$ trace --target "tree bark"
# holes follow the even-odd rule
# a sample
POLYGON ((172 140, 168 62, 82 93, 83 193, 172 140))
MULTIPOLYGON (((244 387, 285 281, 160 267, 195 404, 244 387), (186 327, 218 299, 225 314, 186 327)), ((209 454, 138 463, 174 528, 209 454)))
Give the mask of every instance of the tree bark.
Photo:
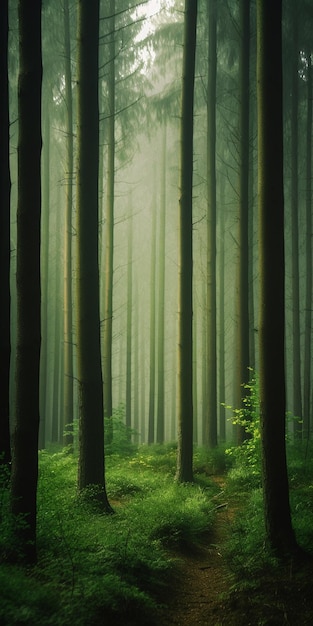
POLYGON ((303 402, 303 429, 305 438, 309 439, 310 435, 311 415, 311 381, 312 365, 311 361, 312 357, 312 292, 312 192, 312 72, 311 51, 309 50, 307 56, 308 63, 307 72, 307 110, 306 133, 306 275, 305 298, 305 329, 304 352, 304 379, 303 402))
POLYGON ((104 324, 103 356, 104 370, 104 415, 107 419, 106 441, 110 443, 113 437, 112 418, 113 411, 112 388, 112 351, 113 329, 113 270, 114 248, 114 198, 115 176, 115 0, 110 0, 109 5, 109 16, 108 55, 109 60, 107 84, 108 92, 107 104, 109 108, 108 119, 107 152, 107 185, 106 189, 105 254, 105 301, 104 324))
POLYGON ((0 310, 0 395, 1 399, 0 410, 0 463, 9 466, 11 460, 10 439, 10 395, 9 390, 11 350, 10 331, 10 311, 11 307, 10 294, 10 199, 11 187, 9 153, 9 104, 8 81, 8 0, 3 0, 0 7, 0 91, 1 95, 0 102, 0 222, 0 299, 1 303, 0 310))
POLYGON ((63 358, 64 366, 63 411, 63 443, 71 451, 73 447, 73 422, 74 418, 73 399, 73 299, 72 262, 72 235, 73 201, 74 167, 73 114, 72 75, 71 64, 71 50, 69 4, 68 0, 64 0, 63 10, 64 14, 64 46, 65 70, 66 127, 66 166, 65 177, 66 181, 65 192, 66 203, 65 208, 64 251, 63 302, 64 346, 63 358))
POLYGON ((77 148, 78 152, 77 169, 77 355, 79 394, 79 468, 78 485, 81 490, 91 485, 97 485, 98 496, 107 512, 112 511, 107 499, 105 484, 103 402, 103 388, 100 347, 99 278, 98 239, 98 183, 99 161, 99 115, 98 90, 99 0, 91 4, 86 0, 78 0, 78 75, 77 148))
POLYGON ((31 12, 27 0, 20 0, 18 6, 19 28, 19 64, 18 101, 19 135, 18 140, 18 195, 17 218, 17 260, 16 273, 17 307, 16 384, 16 394, 15 421, 12 444, 11 510, 14 516, 23 516, 26 525, 16 524, 14 528, 16 556, 30 563, 36 561, 36 505, 38 470, 39 393, 39 382, 41 331, 40 238, 41 232, 41 151, 42 147, 41 124, 42 53, 41 44, 41 0, 34 0, 31 12))
MULTIPOLYGON (((250 0, 240 0, 240 34, 241 38, 239 64, 240 95, 239 130, 239 247, 238 316, 238 363, 236 368, 237 374, 238 396, 241 400, 242 408, 247 392, 245 385, 249 380, 249 252, 248 229, 249 217, 249 69, 250 47, 250 0)), ((239 444, 246 438, 245 429, 239 426, 238 431, 239 444)))
POLYGON ((298 47, 298 8, 296 3, 292 3, 292 10, 293 40, 292 53, 292 66, 291 117, 291 224, 292 262, 292 329, 293 371, 293 413, 295 418, 294 423, 294 434, 296 438, 301 438, 302 434, 302 402, 301 379, 301 358, 300 335, 300 295, 299 272, 299 215, 298 166, 299 134, 298 130, 299 88, 298 61, 299 52, 298 47))
POLYGON ((192 205, 193 183, 193 126, 194 104, 195 55, 196 47, 197 5, 197 0, 186 0, 185 5, 182 93, 181 116, 181 156, 180 179, 180 193, 179 264, 179 318, 178 341, 178 442, 176 479, 180 482, 191 482, 193 478, 193 419, 192 360, 193 356, 192 343, 192 316, 193 304, 192 271, 193 257, 192 234, 192 205))
POLYGON ((207 105, 207 205, 208 209, 207 220, 207 313, 208 317, 207 346, 207 414, 204 432, 204 444, 212 448, 217 445, 217 330, 216 312, 217 300, 216 275, 216 78, 217 64, 216 41, 216 0, 209 0, 208 5, 209 43, 208 62, 207 105))
POLYGON ((285 443, 285 370, 284 347, 285 311, 284 292, 284 219, 283 176, 283 130, 282 107, 282 36, 281 32, 282 6, 281 0, 274 3, 269 0, 257 0, 257 58, 258 132, 259 178, 258 183, 259 205, 259 265, 260 287, 259 330, 260 376, 260 404, 263 462, 263 481, 265 522, 268 544, 279 557, 295 550, 296 543, 291 521, 285 443))

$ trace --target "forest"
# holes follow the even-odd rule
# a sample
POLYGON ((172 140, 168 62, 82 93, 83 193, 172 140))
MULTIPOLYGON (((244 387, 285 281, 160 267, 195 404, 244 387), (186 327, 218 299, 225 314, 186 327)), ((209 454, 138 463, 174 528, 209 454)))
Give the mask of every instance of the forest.
POLYGON ((0 625, 56 626, 141 625, 303 625, 312 623, 313 528, 312 241, 312 62, 313 2, 307 0, 56 0, 0 0, 0 625))

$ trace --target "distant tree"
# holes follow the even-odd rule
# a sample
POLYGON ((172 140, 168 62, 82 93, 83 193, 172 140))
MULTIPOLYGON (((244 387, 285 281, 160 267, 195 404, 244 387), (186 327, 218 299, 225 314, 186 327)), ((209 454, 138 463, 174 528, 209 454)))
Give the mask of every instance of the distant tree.
POLYGON ((14 516, 23 516, 25 524, 14 525, 16 544, 16 555, 28 562, 34 562, 36 558, 36 501, 38 470, 39 392, 39 374, 41 337, 40 322, 40 233, 41 211, 41 96, 42 74, 41 25, 41 0, 34 0, 31 12, 27 0, 19 0, 18 10, 19 26, 19 62, 18 107, 19 132, 18 143, 18 195, 17 218, 17 265, 16 269, 17 311, 16 384, 16 410, 12 444, 11 508, 14 516))
POLYGON ((309 438, 310 434, 311 418, 311 386, 312 364, 312 311, 313 307, 312 296, 312 263, 313 259, 312 252, 312 73, 311 50, 310 47, 307 56, 307 109, 306 132, 306 276, 305 299, 305 330, 304 353, 304 380, 303 403, 303 417, 304 423, 303 428, 305 437, 309 438))
POLYGON ((217 299, 216 274, 216 84, 217 62, 216 35, 216 0, 211 0, 207 3, 208 35, 208 62, 207 85, 207 322, 208 326, 207 335, 207 413, 203 431, 203 444, 214 448, 217 444, 217 329, 216 315, 217 299))
POLYGON ((162 145, 161 172, 159 219, 159 237, 158 260, 158 297, 157 352, 157 386, 156 439, 157 443, 164 443, 165 419, 164 410, 165 412, 165 400, 164 395, 165 385, 164 362, 164 343, 165 321, 165 254, 166 224, 166 191, 167 135, 166 120, 163 121, 162 145))
POLYGON ((192 361, 193 357, 192 332, 192 312, 193 308, 192 267, 193 256, 192 235, 193 176, 193 131, 195 60, 197 21, 197 0, 185 0, 182 90, 181 115, 181 140, 180 191, 180 208, 179 215, 180 219, 179 238, 179 311, 178 342, 178 439, 176 479, 180 482, 191 482, 193 478, 193 418, 192 361))
POLYGON ((105 213, 105 297, 103 333, 104 334, 103 347, 104 381, 104 414, 108 421, 108 426, 106 434, 106 441, 109 443, 112 439, 113 434, 112 423, 113 403, 112 394, 112 352, 113 330, 113 271, 114 249, 114 200, 115 178, 115 105, 116 98, 115 81, 115 62, 116 58, 115 45, 115 0, 110 0, 108 4, 108 33, 106 37, 107 71, 107 104, 108 108, 106 141, 107 143, 107 163, 105 213))
POLYGON ((73 314, 72 257, 73 188, 74 180, 74 150, 72 72, 69 0, 63 0, 64 49, 64 69, 66 113, 66 150, 65 173, 65 210, 63 284, 64 295, 63 300, 63 313, 64 345, 63 349, 64 369, 63 403, 62 412, 63 416, 64 446, 73 447, 73 422, 74 418, 73 397, 73 314))
POLYGON ((125 392, 126 398, 126 425, 129 430, 132 426, 132 338, 133 316, 133 270, 132 266, 133 246, 133 224, 132 215, 130 215, 128 225, 127 258, 127 315, 126 338, 126 388, 125 392))
MULTIPOLYGON (((155 326, 155 308, 156 290, 155 285, 156 263, 156 204, 154 199, 151 209, 151 246, 150 269, 150 328, 149 345, 150 349, 149 384, 149 404, 148 427, 148 444, 154 443, 155 417, 155 379, 156 375, 155 370, 155 354, 156 350, 155 341, 156 330, 155 326)), ((155 194, 153 194, 153 198, 155 198, 155 194)))
POLYGON ((100 344, 99 281, 98 246, 98 180, 99 158, 99 123, 98 78, 99 16, 99 0, 91 4, 86 0, 78 0, 78 47, 77 70, 78 107, 77 116, 77 302, 77 349, 79 400, 79 470, 78 483, 80 490, 93 484, 97 487, 99 499, 108 513, 111 509, 106 495, 105 480, 104 447, 103 392, 100 344))
POLYGON ((257 0, 257 11, 258 145, 258 152, 259 235, 259 265, 260 287, 259 330, 260 376, 260 402, 263 466, 264 509, 267 538, 270 547, 280 556, 295 551, 297 546, 291 522, 285 443, 285 370, 284 347, 285 308, 284 295, 284 209, 283 186, 283 132, 282 109, 282 37, 281 32, 282 4, 281 0, 274 3, 269 0, 257 0))
MULTIPOLYGON (((237 375, 238 397, 240 397, 242 407, 246 394, 246 384, 249 379, 249 273, 249 242, 248 238, 249 212, 249 158, 250 154, 249 141, 249 73, 250 47, 250 0, 240 0, 239 6, 240 16, 240 43, 239 66, 239 157, 239 270, 238 293, 238 361, 236 369, 237 375)), ((240 443, 245 437, 244 428, 238 427, 238 438, 240 443)))
POLYGON ((8 77, 8 0, 3 0, 0 7, 0 90, 1 94, 0 103, 0 299, 1 303, 0 310, 0 437, 0 463, 9 464, 11 459, 10 442, 10 430, 9 417, 10 413, 9 394, 10 364, 11 353, 10 330, 10 194, 11 188, 9 154, 9 100, 8 77))

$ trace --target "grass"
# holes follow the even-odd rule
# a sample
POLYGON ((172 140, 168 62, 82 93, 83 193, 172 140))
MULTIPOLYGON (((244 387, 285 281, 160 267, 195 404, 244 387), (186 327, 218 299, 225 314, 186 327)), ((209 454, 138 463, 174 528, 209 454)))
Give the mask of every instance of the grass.
MULTIPOLYGON (((0 624, 14 625, 21 624, 36 626, 74 624, 78 626, 102 624, 105 616, 106 623, 122 623, 127 614, 127 623, 153 623, 151 616, 175 566, 179 549, 197 543, 213 524, 213 507, 211 500, 216 488, 207 478, 205 484, 181 485, 174 482, 176 452, 174 446, 143 447, 126 457, 113 453, 107 459, 106 479, 108 496, 115 511, 115 515, 107 516, 91 510, 86 501, 78 496, 76 488, 77 458, 63 452, 41 452, 38 494, 38 565, 28 570, 2 563, 0 567, 0 624)), ((5 541, 6 495, 3 486, 0 548, 5 541)))

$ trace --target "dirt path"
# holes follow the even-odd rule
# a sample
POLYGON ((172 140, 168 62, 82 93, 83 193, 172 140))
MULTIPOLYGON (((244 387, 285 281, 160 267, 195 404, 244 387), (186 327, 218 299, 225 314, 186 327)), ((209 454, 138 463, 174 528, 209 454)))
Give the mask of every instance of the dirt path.
POLYGON ((220 483, 221 492, 216 498, 216 519, 212 531, 208 536, 206 543, 193 552, 182 556, 182 562, 171 590, 171 596, 167 599, 167 610, 161 611, 158 623, 161 626, 168 626, 172 625, 187 626, 200 625, 219 626, 232 624, 230 612, 223 604, 223 593, 227 593, 231 584, 229 571, 226 566, 223 554, 223 546, 231 527, 231 520, 233 516, 233 510, 223 498, 223 483, 220 483))

